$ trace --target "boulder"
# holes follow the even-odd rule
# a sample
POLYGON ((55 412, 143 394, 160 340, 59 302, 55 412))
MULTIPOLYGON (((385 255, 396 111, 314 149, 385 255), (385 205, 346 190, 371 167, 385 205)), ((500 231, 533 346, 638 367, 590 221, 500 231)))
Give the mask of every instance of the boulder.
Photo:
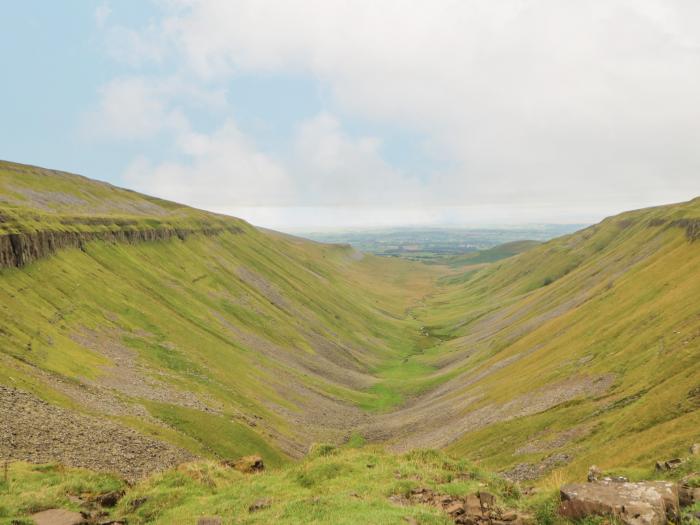
POLYGON ((582 519, 588 516, 614 516, 627 525, 662 525, 669 521, 677 523, 680 515, 677 486, 670 482, 654 482, 620 483, 602 481, 582 484, 571 484, 561 487, 561 496, 562 502, 559 510, 561 515, 570 519, 582 519))
POLYGON ((691 455, 700 455, 700 443, 695 443, 690 447, 690 451, 691 455))
POLYGON ((79 513, 70 511, 65 509, 49 509, 32 515, 31 517, 37 525, 77 525, 85 523, 83 516, 79 513))

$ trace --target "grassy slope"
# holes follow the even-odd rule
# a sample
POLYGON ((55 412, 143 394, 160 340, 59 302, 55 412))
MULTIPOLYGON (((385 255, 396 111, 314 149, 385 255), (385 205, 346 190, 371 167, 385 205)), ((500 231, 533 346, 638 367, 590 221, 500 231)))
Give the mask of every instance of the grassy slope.
POLYGON ((700 331, 700 242, 690 242, 675 220, 700 217, 700 201, 627 213, 575 234, 551 241, 517 256, 435 282, 446 270, 393 259, 360 257, 348 247, 326 246, 252 228, 242 221, 217 216, 66 175, 16 166, 0 167, 0 213, 21 229, 105 228, 105 221, 92 223, 90 210, 137 228, 177 225, 235 224, 242 232, 133 245, 93 242, 82 250, 66 250, 26 267, 0 271, 0 383, 26 389, 49 401, 89 412, 94 409, 64 395, 36 375, 37 368, 72 382, 100 381, 110 360, 75 337, 87 331, 137 352, 139 364, 178 391, 190 391, 218 408, 219 414, 119 393, 120 400, 145 405, 156 422, 122 415, 115 419, 206 456, 233 456, 261 450, 270 465, 278 465, 312 441, 347 438, 348 428, 368 414, 388 412, 409 400, 409 410, 440 385, 449 404, 474 396, 474 401, 455 417, 449 451, 500 470, 521 462, 536 462, 557 451, 573 455, 573 462, 556 472, 557 479, 580 478, 590 463, 640 474, 656 459, 678 454, 700 436, 700 331), (612 388, 594 397, 582 395, 534 414, 472 430, 459 426, 459 417, 481 407, 499 407, 553 384, 613 374, 612 388), (571 428, 581 431, 570 441, 539 451, 518 451, 527 443, 550 441, 571 428))
POLYGON ((485 406, 497 407, 549 385, 577 378, 615 374, 612 388, 596 398, 581 396, 539 413, 465 432, 448 447, 452 452, 482 459, 487 466, 501 468, 521 462, 536 462, 558 451, 575 456, 562 475, 579 477, 592 462, 607 467, 645 467, 655 459, 685 452, 688 445, 700 439, 700 301, 700 242, 690 242, 683 227, 670 225, 675 220, 700 218, 700 198, 688 203, 625 213, 577 233, 554 240, 521 255, 466 275, 463 283, 447 285, 418 313, 433 333, 449 341, 416 358, 420 364, 440 370, 430 376, 436 384, 452 379, 454 399, 478 396, 469 411, 485 406), (539 452, 517 452, 527 442, 552 440, 559 432, 576 428, 581 431, 571 441, 539 452), (459 384, 492 366, 490 375, 461 388, 459 384))
MULTIPOLYGON (((213 223, 234 224, 243 232, 131 245, 93 242, 83 250, 65 250, 23 268, 0 270, 0 330, 0 383, 28 390, 50 401, 89 412, 94 408, 80 405, 36 377, 37 368, 73 383, 100 380, 110 359, 80 342, 82 333, 97 334, 102 345, 120 345, 137 352, 139 365, 177 390, 193 392, 221 412, 216 414, 127 395, 126 402, 144 404, 167 428, 124 416, 123 422, 201 454, 232 456, 259 451, 273 464, 283 461, 287 453, 299 454, 311 440, 339 439, 346 430, 313 411, 373 404, 379 396, 369 390, 372 369, 411 351, 419 338, 416 321, 406 317, 406 308, 429 289, 435 270, 416 271, 408 262, 360 256, 348 248, 322 245, 286 236, 261 232, 239 220, 212 216, 213 223), (328 406, 312 406, 317 399, 329 402, 328 406), (245 421, 258 421, 254 428, 245 421)), ((127 211, 137 227, 147 227, 152 216, 178 216, 178 220, 204 222, 211 217, 198 211, 155 200, 73 176, 26 169, 0 171, 1 195, 15 204, 1 208, 26 217, 32 206, 50 214, 77 213, 95 207, 114 217, 127 211), (59 203, 52 211, 43 203, 59 203)))

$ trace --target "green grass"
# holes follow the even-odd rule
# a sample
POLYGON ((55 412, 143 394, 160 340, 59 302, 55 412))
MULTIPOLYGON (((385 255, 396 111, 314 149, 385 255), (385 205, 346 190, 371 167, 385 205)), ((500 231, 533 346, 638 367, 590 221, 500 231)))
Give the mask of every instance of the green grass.
MULTIPOLYGON (((406 481, 383 476, 388 472, 361 467, 369 449, 355 449, 290 465, 289 454, 306 448, 314 440, 339 442, 354 430, 325 427, 324 411, 353 407, 371 414, 389 413, 441 385, 450 407, 470 398, 472 403, 444 425, 460 430, 446 449, 456 457, 479 460, 484 469, 502 470, 521 462, 541 462, 551 452, 572 452, 572 462, 554 472, 562 480, 581 479, 590 464, 644 473, 655 460, 683 454, 689 444, 700 440, 700 243, 693 241, 685 226, 700 217, 700 199, 674 206, 635 211, 536 247, 520 243, 456 260, 453 267, 360 255, 347 246, 323 245, 268 231, 259 231, 246 223, 133 193, 68 174, 0 162, 0 233, 54 231, 111 231, 115 229, 222 228, 219 234, 137 244, 90 242, 83 249, 67 249, 20 269, 0 269, 0 383, 29 391, 52 403, 94 415, 94 407, 85 406, 36 377, 37 368, 73 384, 101 380, 113 364, 100 348, 114 348, 133 357, 135 369, 217 408, 210 413, 181 406, 178 400, 121 393, 121 399, 146 406, 155 419, 148 421, 121 415, 117 421, 213 460, 262 452, 269 465, 281 469, 233 490, 237 475, 206 461, 183 471, 169 472, 134 489, 134 493, 153 491, 151 502, 132 517, 143 522, 149 515, 163 523, 183 513, 205 512, 209 508, 246 514, 251 495, 270 490, 285 502, 249 518, 324 522, 355 515, 390 524, 404 511, 385 504, 386 489, 405 486, 406 481), (584 392, 531 413, 479 428, 461 428, 459 418, 470 410, 524 404, 542 390, 583 378, 611 377, 611 388, 593 397, 584 392), (528 442, 553 440, 562 432, 581 427, 582 433, 570 442, 542 452, 518 453, 528 442), (375 490, 367 501, 343 498, 346 486, 375 490), (83 342, 86 333, 97 339, 93 346, 83 342), (309 503, 317 490, 323 504, 309 503), (368 477, 382 471, 376 487, 368 477)), ((401 457, 376 455, 393 468, 408 468, 401 457)), ((33 479, 30 466, 19 466, 19 479, 33 479)), ((425 521, 443 518, 423 509, 425 521)), ((364 439, 355 433, 350 441, 360 448, 364 439)), ((546 517, 549 494, 538 509, 546 517)), ((3 501, 8 514, 21 512, 3 501)), ((15 485, 27 493, 35 492, 31 486, 15 485)))
MULTIPOLYGON (((389 495, 406 493, 413 487, 427 487, 444 494, 462 495, 486 488, 498 495, 502 504, 521 505, 508 485, 463 460, 457 460, 437 451, 421 450, 403 455, 388 454, 378 447, 355 448, 346 446, 323 454, 314 454, 298 463, 252 475, 245 475, 215 462, 196 462, 152 477, 126 489, 126 495, 110 514, 113 518, 127 518, 129 523, 188 524, 203 516, 222 516, 225 523, 289 523, 340 524, 363 523, 394 524, 405 523, 404 518, 413 517, 421 523, 446 525, 451 522, 439 509, 419 505, 404 507, 389 502, 389 495), (249 506, 261 499, 269 499, 269 507, 253 513, 248 511, 249 506), (131 502, 146 498, 141 506, 134 510, 131 502)), ((98 478, 86 471, 75 469, 63 469, 63 473, 38 477, 35 466, 15 462, 11 467, 9 493, 0 494, 0 504, 6 520, 24 518, 30 512, 58 504, 75 509, 68 501, 67 494, 79 494, 86 490, 93 493, 119 488, 119 482, 108 477, 98 478), (32 503, 35 493, 47 494, 46 498, 37 503, 32 503)))
POLYGON ((95 334, 97 348, 106 345, 132 349, 139 369, 180 391, 191 392, 237 418, 259 421, 257 427, 242 427, 225 416, 202 415, 159 398, 159 406, 136 395, 125 395, 128 402, 145 404, 169 427, 157 428, 123 417, 124 423, 212 457, 265 450, 272 463, 287 457, 270 437, 272 433, 304 445, 306 428, 289 423, 289 416, 304 410, 307 392, 335 401, 368 408, 400 403, 396 377, 384 390, 359 388, 344 382, 346 368, 371 378, 374 370, 386 369, 420 346, 419 322, 407 315, 410 307, 428 291, 440 273, 438 269, 370 256, 358 259, 350 247, 326 246, 255 229, 241 221, 157 200, 75 176, 0 163, 0 191, 14 203, 0 208, 3 217, 13 217, 1 224, 18 230, 104 228, 130 213, 129 228, 161 227, 164 221, 181 221, 187 225, 224 225, 224 232, 214 236, 192 235, 185 240, 131 244, 88 242, 83 249, 66 249, 20 269, 0 269, 0 330, 0 383, 28 390, 51 402, 83 411, 91 411, 37 380, 31 372, 34 366, 79 384, 83 379, 100 380, 111 361, 82 342, 84 333, 95 334), (93 224, 90 209, 102 210, 111 222, 93 224), (337 366, 334 376, 326 375, 324 367, 337 366), (81 220, 64 222, 73 211, 81 220))
POLYGON ((161 420, 169 426, 196 440, 201 445, 201 449, 194 452, 213 456, 234 459, 247 455, 258 454, 262 456, 267 464, 274 467, 283 464, 287 461, 283 453, 267 442, 257 433, 242 423, 233 421, 231 416, 218 415, 161 403, 152 403, 146 403, 151 414, 161 420))
MULTIPOLYGON (((535 517, 537 524, 570 524, 558 515, 558 482, 556 476, 544 484, 534 496, 522 496, 518 486, 505 481, 471 462, 434 450, 420 449, 404 454, 390 454, 378 446, 359 447, 349 444, 341 447, 318 445, 300 462, 266 470, 257 474, 242 474, 218 462, 202 461, 186 464, 129 486, 113 477, 54 465, 32 465, 18 462, 10 465, 8 484, 0 484, 0 523, 27 520, 30 513, 58 506, 77 511, 80 507, 71 496, 89 497, 116 490, 124 490, 125 494, 115 509, 107 509, 111 519, 124 519, 133 524, 190 524, 205 516, 220 516, 225 523, 351 524, 355 523, 402 524, 411 516, 420 523, 448 525, 451 521, 440 509, 425 505, 400 506, 390 501, 391 495, 408 495, 413 488, 429 488, 437 493, 461 497, 479 491, 487 491, 495 495, 499 506, 519 510, 535 517), (269 506, 251 513, 248 507, 263 499, 269 506)), ((681 469, 665 474, 665 479, 686 477, 700 467, 697 459, 683 465, 681 469)), ((659 475, 649 467, 633 479, 650 479, 659 475)), ((591 525, 603 522, 601 518, 591 518, 577 525, 591 525)), ((690 481, 700 483, 699 478, 690 481)))
POLYGON ((71 500, 70 496, 98 494, 125 489, 125 483, 113 476, 94 473, 86 470, 69 468, 56 464, 36 465, 16 462, 11 464, 8 473, 8 480, 0 479, 0 523, 9 524, 16 520, 24 520, 29 524, 28 515, 46 509, 58 507, 78 511, 79 507, 71 500))

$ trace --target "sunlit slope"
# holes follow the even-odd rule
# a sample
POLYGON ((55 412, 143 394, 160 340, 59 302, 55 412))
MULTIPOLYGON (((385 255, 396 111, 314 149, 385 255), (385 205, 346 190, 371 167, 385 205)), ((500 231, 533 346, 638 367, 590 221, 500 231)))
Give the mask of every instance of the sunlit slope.
POLYGON ((681 453, 700 436, 700 243, 697 239, 700 222, 700 199, 688 203, 624 213, 577 233, 554 240, 518 256, 490 265, 481 271, 443 280, 444 286, 417 313, 431 334, 444 338, 444 342, 411 360, 433 372, 415 379, 412 388, 428 392, 371 427, 373 435, 391 438, 399 448, 421 445, 445 446, 453 452, 483 459, 488 466, 506 469, 522 463, 520 471, 543 472, 561 462, 580 475, 592 462, 609 466, 647 465, 655 459, 681 453))
POLYGON ((273 464, 304 453, 311 441, 342 440, 367 414, 358 407, 372 401, 373 367, 410 351, 419 337, 417 321, 406 317, 406 309, 429 290, 437 271, 400 261, 363 256, 348 247, 329 246, 258 230, 239 220, 210 214, 121 190, 76 176, 27 168, 0 171, 0 214, 13 216, 15 231, 32 231, 34 217, 42 228, 63 228, 66 214, 82 209, 81 225, 90 225, 89 209, 103 209, 108 216, 129 212, 134 228, 161 228, 164 221, 181 221, 203 227, 185 236, 150 242, 87 241, 79 248, 64 249, 19 268, 0 268, 0 384, 31 392, 57 405, 114 420, 199 455, 235 456, 259 451, 273 464), (207 229, 210 224, 221 226, 213 232, 207 229))

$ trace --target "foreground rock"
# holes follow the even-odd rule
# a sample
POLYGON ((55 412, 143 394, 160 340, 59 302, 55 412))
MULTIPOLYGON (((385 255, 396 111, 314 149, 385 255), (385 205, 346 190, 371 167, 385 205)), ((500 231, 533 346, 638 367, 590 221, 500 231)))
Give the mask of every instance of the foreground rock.
POLYGON ((561 489, 561 498, 560 515, 570 519, 582 519, 588 516, 614 516, 626 525, 662 525, 670 521, 678 524, 680 517, 679 500, 677 488, 674 483, 661 481, 655 482, 621 483, 603 481, 589 483, 564 485, 561 489))
POLYGON ((425 504, 440 508, 448 514, 456 524, 469 525, 526 525, 534 522, 530 516, 499 507, 496 503, 495 496, 487 492, 480 492, 463 497, 459 497, 436 493, 429 488, 415 488, 407 495, 395 495, 389 498, 393 502, 400 505, 425 504))
POLYGON ((77 525, 85 523, 83 516, 79 513, 70 511, 63 509, 50 509, 32 515, 31 517, 36 524, 37 525, 77 525))

